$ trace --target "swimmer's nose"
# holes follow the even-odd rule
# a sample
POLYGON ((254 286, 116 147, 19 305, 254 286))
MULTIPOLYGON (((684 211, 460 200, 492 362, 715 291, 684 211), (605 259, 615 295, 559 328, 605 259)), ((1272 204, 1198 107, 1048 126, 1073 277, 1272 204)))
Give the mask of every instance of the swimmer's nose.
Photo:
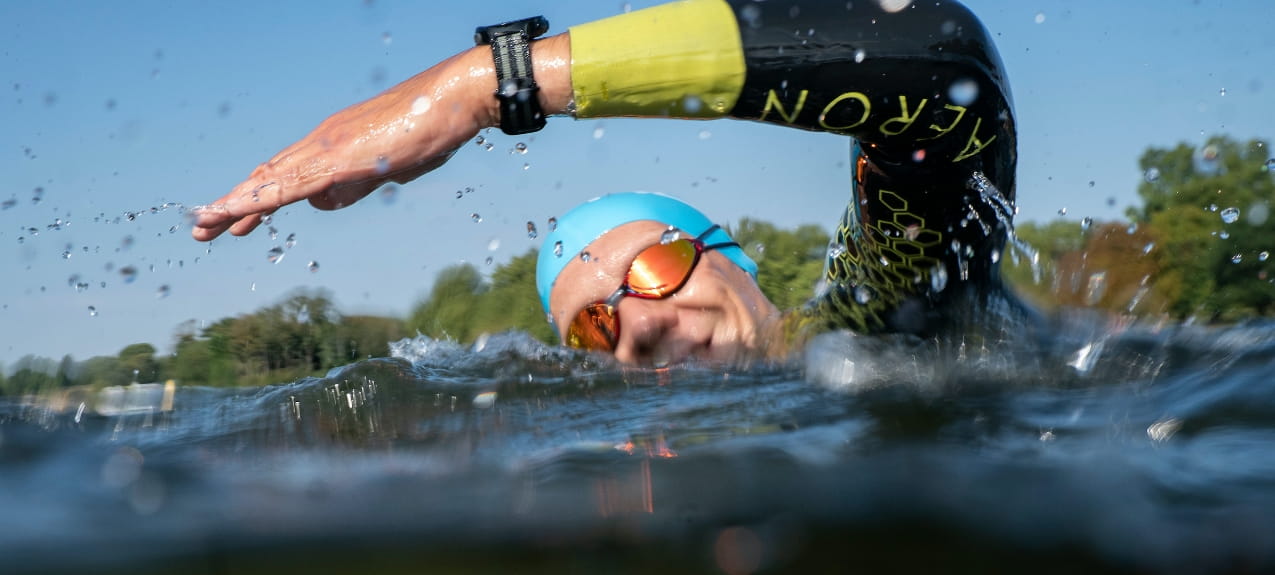
POLYGON ((626 363, 651 364, 668 363, 670 358, 661 358, 662 350, 666 348, 667 341, 677 324, 676 310, 669 300, 646 300, 638 298, 624 298, 619 305, 621 322, 620 337, 615 354, 617 359, 626 363))

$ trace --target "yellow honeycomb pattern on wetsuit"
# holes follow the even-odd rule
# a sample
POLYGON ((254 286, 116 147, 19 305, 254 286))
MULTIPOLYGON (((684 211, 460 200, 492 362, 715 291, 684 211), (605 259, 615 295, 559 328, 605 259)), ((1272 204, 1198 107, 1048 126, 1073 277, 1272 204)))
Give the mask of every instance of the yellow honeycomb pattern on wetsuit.
POLYGON ((846 328, 863 333, 881 331, 886 328, 885 315, 896 307, 907 297, 929 289, 931 274, 943 262, 933 255, 945 239, 943 234, 927 226, 926 219, 910 212, 908 199, 890 190, 879 189, 878 194, 879 205, 884 207, 875 221, 863 224, 856 202, 852 200, 842 218, 834 236, 835 244, 829 252, 825 272, 826 289, 817 297, 810 312, 819 322, 835 328, 846 328))

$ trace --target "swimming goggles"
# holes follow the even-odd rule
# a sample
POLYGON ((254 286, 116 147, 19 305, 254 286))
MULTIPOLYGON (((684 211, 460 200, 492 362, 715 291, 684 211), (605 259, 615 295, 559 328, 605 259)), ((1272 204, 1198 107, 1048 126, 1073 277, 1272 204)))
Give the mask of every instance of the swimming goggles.
POLYGON ((703 240, 721 227, 714 224, 695 239, 675 237, 676 231, 666 232, 659 243, 646 248, 636 255, 621 286, 608 297, 588 305, 579 312, 567 328, 566 344, 576 348, 609 352, 614 351, 620 335, 618 304, 623 297, 630 296, 645 299, 662 299, 673 295, 685 285, 705 251, 740 245, 736 241, 706 245, 703 240))

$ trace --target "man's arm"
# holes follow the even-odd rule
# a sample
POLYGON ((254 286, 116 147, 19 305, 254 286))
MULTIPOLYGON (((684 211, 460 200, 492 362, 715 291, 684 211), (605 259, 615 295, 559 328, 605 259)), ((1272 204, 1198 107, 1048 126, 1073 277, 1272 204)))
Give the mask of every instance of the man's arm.
MULTIPOLYGON (((368 100, 345 109, 324 120, 313 131, 256 168, 247 179, 212 204, 196 210, 193 237, 205 242, 225 232, 244 236, 259 225, 263 216, 291 203, 307 200, 318 209, 331 210, 351 205, 386 182, 408 182, 444 164, 457 149, 482 129, 499 125, 498 100, 493 96, 497 84, 490 47, 478 46, 450 58, 368 100)), ((564 114, 570 99, 570 48, 568 35, 562 34, 532 43, 534 71, 543 110, 548 114, 564 114)))
MULTIPOLYGON (((1013 128, 1007 89, 997 56, 977 19, 955 2, 914 4, 892 13, 873 2, 809 1, 685 0, 573 27, 570 32, 533 43, 532 55, 543 110, 550 115, 573 111, 580 118, 617 116, 707 118, 728 116, 855 136, 885 164, 909 162, 908 171, 917 173, 922 164, 941 171, 959 161, 963 170, 980 169, 996 182, 1008 177, 1012 191, 1013 128)), ((459 54, 369 100, 332 115, 308 135, 253 171, 250 177, 197 216, 194 238, 207 241, 226 231, 242 236, 256 227, 263 215, 304 198, 319 209, 336 209, 357 201, 385 182, 408 182, 443 164, 456 149, 482 129, 498 125, 496 82, 489 48, 479 47, 459 54)))

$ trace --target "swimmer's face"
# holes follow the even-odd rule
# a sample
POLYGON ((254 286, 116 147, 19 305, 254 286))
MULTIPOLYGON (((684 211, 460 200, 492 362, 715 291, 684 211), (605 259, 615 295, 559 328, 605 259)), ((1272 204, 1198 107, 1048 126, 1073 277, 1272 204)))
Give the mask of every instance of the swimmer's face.
MULTIPOLYGON (((670 296, 660 299, 622 297, 617 305, 620 329, 613 355, 621 362, 659 366, 692 358, 726 362, 736 361, 757 353, 764 343, 760 339, 762 327, 777 317, 778 311, 763 295, 752 277, 715 250, 705 251, 683 286, 670 296)), ((654 221, 639 221, 618 226, 591 243, 585 250, 590 258, 575 258, 564 267, 551 292, 550 307, 560 337, 567 342, 567 330, 575 316, 587 306, 610 297, 624 281, 632 263, 639 252, 659 242, 668 226, 654 221)))

